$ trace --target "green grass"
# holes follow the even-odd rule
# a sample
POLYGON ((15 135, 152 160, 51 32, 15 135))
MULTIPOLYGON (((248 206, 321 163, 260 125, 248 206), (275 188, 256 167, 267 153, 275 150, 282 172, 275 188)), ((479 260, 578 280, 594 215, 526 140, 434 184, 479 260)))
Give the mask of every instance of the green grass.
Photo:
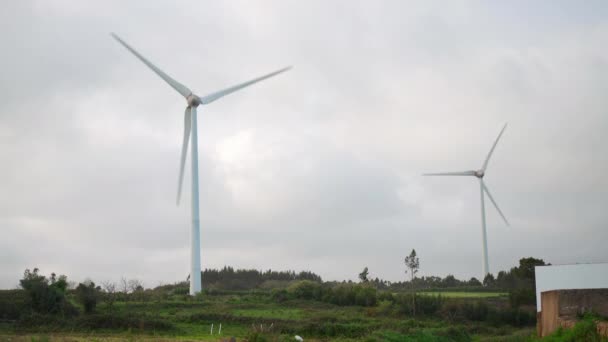
MULTIPOLYGON (((223 294, 191 299, 139 302, 117 302, 111 308, 100 302, 94 315, 81 314, 77 317, 57 323, 49 323, 43 316, 30 325, 12 328, 8 323, 0 324, 0 341, 21 341, 44 340, 48 336, 51 341, 83 341, 87 340, 112 341, 134 340, 139 341, 180 341, 189 340, 216 341, 234 336, 240 341, 263 325, 267 341, 293 340, 293 334, 301 335, 308 341, 481 341, 503 337, 505 341, 516 341, 513 336, 525 336, 529 330, 507 326, 497 328, 481 322, 461 322, 449 323, 438 317, 414 317, 395 311, 396 307, 385 312, 378 311, 377 307, 341 306, 310 300, 290 300, 280 303, 274 302, 268 294, 223 294), (217 330, 222 323, 222 336, 217 336, 217 330), (210 325, 214 323, 214 335, 210 334, 210 325), (151 326, 163 322, 158 329, 151 326), (268 334, 268 329, 272 324, 274 329, 268 334)), ((491 298, 490 302, 505 302, 504 294, 487 292, 429 292, 424 294, 463 298, 491 298)))
POLYGON ((298 320, 303 318, 302 310, 298 309, 278 308, 254 308, 250 309, 237 309, 232 311, 231 313, 236 316, 250 317, 259 318, 271 318, 291 320, 298 320))
POLYGON ((426 295, 435 296, 440 295, 447 298, 485 298, 500 297, 504 297, 508 296, 508 293, 502 292, 465 292, 443 291, 439 291, 435 292, 417 292, 421 295, 426 295))

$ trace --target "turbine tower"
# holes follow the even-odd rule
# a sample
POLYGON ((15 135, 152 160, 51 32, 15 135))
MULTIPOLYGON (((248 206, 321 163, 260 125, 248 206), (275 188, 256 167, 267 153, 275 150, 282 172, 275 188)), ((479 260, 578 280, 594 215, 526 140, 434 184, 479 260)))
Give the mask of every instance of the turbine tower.
POLYGON ((179 205, 181 196, 185 162, 190 138, 192 139, 191 158, 191 175, 192 179, 191 186, 191 211, 192 215, 191 240, 190 295, 194 295, 202 290, 201 282, 200 239, 199 198, 198 173, 198 148, 197 125, 197 107, 200 105, 206 105, 224 96, 271 77, 290 69, 292 67, 287 67, 268 74, 234 86, 203 96, 197 96, 187 87, 172 78, 154 65, 114 33, 110 35, 151 69, 174 89, 186 99, 187 103, 184 119, 184 133, 181 153, 179 177, 177 191, 177 204, 179 205))
POLYGON ((486 194, 508 227, 509 223, 505 216, 500 209, 491 194, 488 188, 484 183, 483 178, 485 175, 488 163, 499 140, 507 126, 506 122, 489 152, 480 170, 473 170, 457 172, 431 173, 424 174, 424 176, 473 176, 479 179, 480 186, 481 208, 482 238, 483 264, 482 263, 483 273, 483 277, 490 273, 489 266, 487 244, 486 221, 485 212, 484 193, 486 194))

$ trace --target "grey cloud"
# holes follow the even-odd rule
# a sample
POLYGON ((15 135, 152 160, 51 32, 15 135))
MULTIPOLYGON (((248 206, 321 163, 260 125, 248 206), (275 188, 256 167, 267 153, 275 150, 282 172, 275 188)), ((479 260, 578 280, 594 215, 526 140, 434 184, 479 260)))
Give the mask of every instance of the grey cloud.
POLYGON ((513 226, 505 227, 492 207, 487 209, 491 270, 509 268, 522 256, 537 256, 555 263, 607 261, 604 201, 608 191, 604 136, 608 55, 603 48, 608 32, 606 6, 600 2, 578 7, 568 3, 459 4, 389 1, 376 3, 279 1, 275 2, 100 2, 28 1, 10 4, 0 15, 3 22, 0 91, 0 261, 0 287, 14 287, 24 268, 38 266, 45 272, 66 273, 76 280, 139 277, 149 286, 183 279, 187 273, 189 228, 188 202, 178 208, 174 205, 184 100, 111 39, 107 33, 115 31, 166 71, 202 95, 292 63, 294 70, 201 109, 199 123, 203 267, 308 268, 328 279, 353 278, 366 265, 374 276, 397 281, 403 277, 402 258, 414 247, 422 257, 422 275, 452 273, 462 278, 480 275, 479 192, 473 179, 423 179, 422 172, 478 168, 503 122, 510 124, 493 157, 486 181, 513 226))

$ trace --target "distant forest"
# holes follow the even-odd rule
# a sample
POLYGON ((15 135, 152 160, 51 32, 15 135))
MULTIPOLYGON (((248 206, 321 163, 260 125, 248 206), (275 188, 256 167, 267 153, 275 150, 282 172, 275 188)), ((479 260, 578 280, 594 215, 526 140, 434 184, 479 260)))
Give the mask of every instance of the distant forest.
POLYGON ((294 271, 272 271, 274 270, 261 271, 253 269, 235 269, 229 266, 226 266, 221 269, 206 269, 201 272, 202 277, 203 287, 216 289, 229 290, 248 290, 258 288, 268 288, 283 287, 294 281, 307 280, 317 282, 322 282, 322 278, 318 275, 309 271, 302 271, 298 273, 294 271))
MULTIPOLYGON (((451 275, 443 277, 429 276, 416 277, 412 280, 393 282, 383 280, 378 277, 360 280, 378 289, 382 289, 398 291, 403 290, 435 290, 450 289, 503 290, 507 291, 520 288, 533 288, 534 280, 534 267, 547 264, 543 260, 530 257, 520 259, 519 265, 508 270, 498 272, 496 276, 490 274, 480 281, 475 277, 468 280, 460 280, 451 275)), ((275 271, 271 270, 261 271, 253 269, 235 269, 226 265, 223 269, 205 269, 202 273, 203 288, 219 290, 241 290, 285 288, 292 282, 306 280, 323 283, 322 277, 310 271, 302 271, 298 273, 294 271, 275 271)), ((337 284, 342 283, 354 283, 350 281, 332 281, 327 283, 337 284)))

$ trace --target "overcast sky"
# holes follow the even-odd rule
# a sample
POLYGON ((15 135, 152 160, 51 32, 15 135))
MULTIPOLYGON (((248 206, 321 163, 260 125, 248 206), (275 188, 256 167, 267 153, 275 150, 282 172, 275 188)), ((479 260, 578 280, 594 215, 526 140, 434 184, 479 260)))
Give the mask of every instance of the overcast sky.
POLYGON ((604 1, 415 2, 395 1, 278 1, 86 1, 13 1, 4 4, 0 16, 0 288, 15 288, 25 268, 39 267, 43 273, 67 274, 72 280, 117 280, 121 277, 142 279, 146 287, 183 280, 189 272, 190 174, 187 167, 185 201, 179 208, 175 204, 185 100, 108 35, 113 30, 166 72, 202 95, 292 64, 295 69, 198 109, 202 267, 312 270, 328 280, 355 279, 365 265, 372 276, 395 281, 405 279, 403 259, 414 247, 422 260, 420 275, 481 277, 480 189, 474 177, 421 177, 421 173, 478 169, 505 121, 509 123, 484 177, 493 195, 512 225, 507 228, 491 204, 486 201, 490 268, 493 273, 514 266, 521 257, 532 256, 554 263, 607 262, 608 130, 608 3, 604 1))

